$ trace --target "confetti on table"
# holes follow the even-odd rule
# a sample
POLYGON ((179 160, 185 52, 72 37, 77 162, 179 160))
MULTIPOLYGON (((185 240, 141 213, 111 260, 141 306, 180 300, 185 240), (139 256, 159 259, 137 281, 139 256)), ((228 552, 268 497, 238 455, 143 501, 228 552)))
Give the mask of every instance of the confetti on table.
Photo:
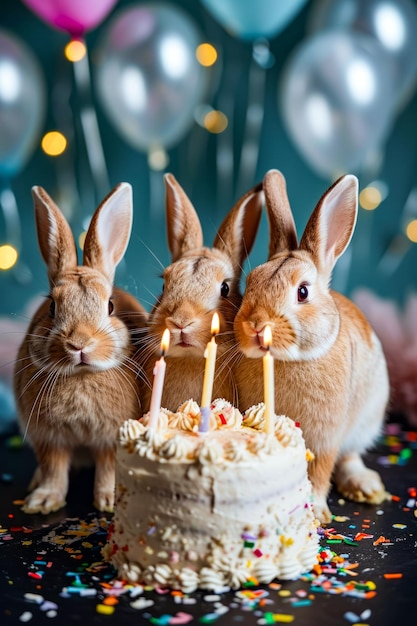
MULTIPOLYGON (((164 588, 152 589, 148 586, 116 580, 114 568, 102 560, 101 547, 105 544, 111 517, 91 514, 84 519, 73 518, 35 532, 28 526, 19 525, 11 507, 6 527, 0 527, 0 542, 6 551, 11 541, 20 545, 23 556, 21 567, 27 586, 21 594, 19 612, 14 615, 21 622, 38 622, 40 613, 43 619, 57 617, 57 623, 70 608, 84 602, 96 613, 96 621, 112 623, 117 618, 122 623, 127 612, 142 623, 156 626, 189 624, 222 624, 243 621, 248 613, 252 613, 255 625, 295 623, 311 609, 313 615, 317 615, 315 605, 323 606, 323 600, 337 614, 339 598, 345 598, 337 622, 358 626, 376 626, 373 599, 398 588, 406 576, 392 558, 397 544, 412 540, 417 514, 417 486, 402 485, 391 499, 376 507, 353 506, 342 499, 335 499, 338 515, 334 515, 330 524, 319 528, 320 542, 317 563, 311 572, 305 573, 296 581, 275 581, 260 587, 256 579, 250 580, 247 586, 233 592, 229 588, 213 592, 198 592, 191 594, 164 588), (62 583, 53 597, 47 592, 51 580, 62 583), (359 612, 357 607, 366 603, 373 608, 359 612), (383 558, 389 553, 389 558, 389 570, 383 558), (343 508, 348 506, 349 515, 343 515, 343 508), (349 603, 351 610, 346 610, 346 599, 349 603), (25 603, 29 610, 21 611, 25 603), (398 517, 392 516, 393 511, 398 513, 398 517)), ((388 435, 389 462, 398 465, 408 462, 417 447, 417 434, 408 436, 398 429, 388 435)), ((13 500, 13 506, 21 506, 23 500, 13 500)))
POLYGON ((23 612, 25 613, 22 613, 19 619, 22 622, 26 623, 30 621, 32 619, 33 615, 31 612, 27 611, 23 612))
POLYGON ((286 623, 291 623, 295 620, 294 619, 295 616, 290 614, 274 613, 265 613, 264 620, 265 618, 265 624, 286 623))
POLYGON ((100 604, 96 605, 96 612, 102 615, 112 615, 114 612, 115 608, 112 606, 108 606, 104 604, 100 604))

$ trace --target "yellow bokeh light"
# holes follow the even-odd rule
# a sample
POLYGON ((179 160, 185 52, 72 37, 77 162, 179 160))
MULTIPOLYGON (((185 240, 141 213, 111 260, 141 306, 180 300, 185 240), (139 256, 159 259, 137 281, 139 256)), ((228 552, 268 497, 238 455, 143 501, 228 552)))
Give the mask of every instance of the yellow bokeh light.
POLYGON ((87 233, 88 232, 84 231, 79 235, 78 239, 78 243, 81 250, 83 250, 87 233))
POLYGON ((379 189, 375 187, 370 186, 365 188, 360 192, 359 197, 359 202, 361 207, 366 210, 373 210, 377 208, 380 204, 382 200, 382 195, 379 189))
POLYGON ((84 58, 86 54, 86 48, 85 44, 81 41, 77 40, 72 40, 65 46, 64 53, 66 58, 71 62, 77 62, 84 58))
POLYGON ((407 226, 406 229, 406 234, 409 240, 414 243, 417 243, 417 219, 413 219, 415 220, 410 221, 407 226))
POLYGON ((217 60, 218 56, 216 48, 212 44, 206 43, 202 43, 197 47, 196 52, 196 57, 199 63, 204 66, 207 67, 214 65, 217 60))
POLYGON ((227 128, 228 124, 228 120, 226 115, 220 111, 212 110, 205 115, 203 124, 206 129, 210 132, 216 134, 223 132, 227 128))
POLYGON ((18 257, 18 253, 16 249, 12 246, 8 244, 0 246, 0 270, 7 270, 12 268, 16 264, 18 257))
POLYGON ((42 139, 41 144, 43 150, 47 155, 52 156, 58 156, 62 154, 65 150, 67 146, 67 140, 63 134, 57 131, 52 131, 45 134, 42 139))

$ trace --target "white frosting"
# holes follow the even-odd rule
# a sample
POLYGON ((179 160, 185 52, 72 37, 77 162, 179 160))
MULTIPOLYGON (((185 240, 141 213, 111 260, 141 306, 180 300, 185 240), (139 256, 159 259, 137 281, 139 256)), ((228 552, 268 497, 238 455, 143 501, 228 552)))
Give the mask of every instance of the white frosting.
POLYGON ((192 447, 189 442, 184 438, 179 435, 175 435, 170 438, 166 440, 162 444, 159 449, 159 453, 162 458, 179 460, 187 458, 188 455, 192 453, 192 447))
POLYGON ((273 435, 263 433, 264 405, 260 404, 248 410, 244 417, 225 400, 217 400, 212 404, 208 432, 199 434, 200 409, 194 401, 190 400, 173 413, 162 409, 157 429, 147 429, 147 415, 138 422, 130 420, 121 426, 116 465, 116 499, 114 526, 104 553, 124 578, 152 585, 166 586, 189 593, 198 588, 217 590, 229 587, 236 589, 252 578, 261 583, 268 583, 276 577, 291 579, 312 568, 316 560, 318 541, 311 501, 311 485, 307 477, 307 453, 300 428, 285 416, 275 417, 273 435))
POLYGON ((143 424, 136 420, 128 419, 120 428, 120 441, 121 445, 127 446, 133 441, 137 440, 146 430, 143 424))
POLYGON ((253 574, 259 583, 263 583, 266 584, 270 583, 273 579, 277 577, 278 573, 278 568, 275 563, 275 562, 270 559, 259 559, 254 563, 253 570, 253 574))
POLYGON ((264 412, 265 408, 263 403, 260 403, 249 408, 245 413, 243 417, 244 423, 245 426, 249 426, 258 429, 262 429, 264 425, 264 412))
POLYGON ((224 574, 219 571, 219 570, 208 567, 203 567, 200 572, 200 586, 205 589, 212 590, 218 590, 224 587, 225 583, 224 578, 224 574))
MULTIPOLYGON (((161 408, 158 419, 158 430, 164 431, 168 429, 186 431, 198 431, 198 426, 200 422, 200 406, 193 400, 191 399, 179 406, 176 412, 171 412, 166 409, 161 408)), ((242 422, 242 416, 239 410, 231 405, 232 404, 224 399, 215 399, 210 408, 209 430, 224 429, 240 429, 242 422)), ((147 413, 140 419, 141 423, 145 426, 149 426, 149 413, 147 413)))

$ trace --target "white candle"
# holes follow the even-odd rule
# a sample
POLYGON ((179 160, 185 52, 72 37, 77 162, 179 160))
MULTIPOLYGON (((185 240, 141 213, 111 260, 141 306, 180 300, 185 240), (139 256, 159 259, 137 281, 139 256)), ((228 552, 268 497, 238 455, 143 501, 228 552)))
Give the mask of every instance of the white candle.
POLYGON ((269 434, 272 434, 273 430, 273 421, 275 416, 274 389, 274 360, 270 352, 270 346, 272 342, 272 335, 270 326, 266 325, 264 332, 264 344, 267 350, 263 358, 264 393, 265 414, 264 415, 264 431, 269 434))
POLYGON ((168 329, 165 329, 161 342, 161 355, 160 359, 156 361, 155 366, 153 371, 154 377, 151 400, 148 427, 152 429, 157 429, 160 410, 166 366, 164 356, 169 347, 169 342, 170 334, 168 329))
POLYGON ((199 428, 200 432, 205 432, 208 430, 209 414, 209 408, 211 403, 216 359, 217 347, 215 336, 219 331, 220 324, 217 312, 213 315, 211 328, 212 338, 207 344, 204 356, 206 360, 203 384, 201 403, 201 419, 199 428))

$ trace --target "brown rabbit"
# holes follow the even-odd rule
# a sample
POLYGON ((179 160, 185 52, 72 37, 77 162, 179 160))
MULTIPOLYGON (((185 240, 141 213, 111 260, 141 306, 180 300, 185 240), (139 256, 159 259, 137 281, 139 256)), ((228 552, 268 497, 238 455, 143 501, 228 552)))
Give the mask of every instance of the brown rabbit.
POLYGON ((218 312, 220 319, 220 331, 217 337, 218 350, 213 391, 213 397, 222 397, 232 402, 235 398, 235 388, 231 371, 229 351, 234 349, 233 320, 241 300, 239 285, 243 263, 252 248, 262 213, 263 193, 260 184, 238 201, 223 221, 217 233, 212 248, 204 247, 202 228, 197 214, 191 202, 172 174, 166 174, 165 178, 166 192, 167 237, 173 263, 164 270, 164 289, 150 314, 148 332, 139 351, 141 362, 149 382, 141 394, 145 412, 149 409, 155 360, 159 358, 161 338, 166 327, 170 332, 170 345, 166 360, 166 370, 162 401, 162 406, 174 411, 185 401, 192 398, 199 402, 201 397, 205 364, 204 353, 207 343, 211 338, 211 324, 214 311, 218 312))
POLYGON ((74 454, 78 448, 89 448, 95 461, 94 504, 98 510, 112 511, 114 497, 115 443, 119 426, 125 419, 138 417, 140 410, 138 395, 137 366, 131 358, 132 350, 129 327, 146 317, 146 312, 132 295, 113 288, 115 268, 122 258, 128 245, 132 223, 132 192, 130 184, 122 183, 109 194, 94 214, 85 241, 82 266, 78 266, 76 245, 68 223, 54 202, 42 187, 33 187, 32 191, 40 250, 47 266, 50 289, 49 297, 35 313, 19 351, 15 367, 14 386, 21 428, 33 447, 38 463, 23 510, 29 513, 49 513, 64 506, 68 489, 69 471, 74 454))
POLYGON ((275 360, 275 413, 287 415, 301 424, 307 446, 314 452, 315 460, 309 465, 315 500, 315 513, 321 522, 329 522, 332 517, 326 501, 332 475, 339 490, 346 497, 360 502, 379 503, 388 496, 378 474, 364 465, 360 455, 374 443, 382 428, 389 392, 387 369, 380 343, 364 316, 350 300, 328 288, 334 264, 349 244, 356 223, 358 180, 350 174, 340 178, 322 197, 311 216, 298 246, 295 225, 287 196, 285 180, 278 170, 270 170, 264 178, 265 201, 270 225, 269 260, 248 274, 243 300, 234 325, 236 338, 244 357, 236 363, 235 371, 241 411, 263 400, 262 357, 265 353, 264 332, 266 325, 270 325, 272 332, 271 353, 275 360))

